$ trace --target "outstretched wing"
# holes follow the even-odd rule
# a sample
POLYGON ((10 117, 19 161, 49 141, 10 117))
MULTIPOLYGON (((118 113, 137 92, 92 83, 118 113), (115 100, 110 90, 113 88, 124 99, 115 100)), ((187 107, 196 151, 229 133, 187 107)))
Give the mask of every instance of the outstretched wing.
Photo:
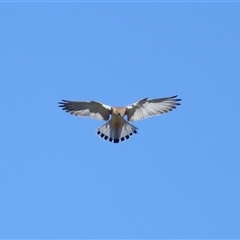
POLYGON ((154 99, 148 100, 148 98, 145 98, 133 104, 129 105, 126 107, 126 111, 125 113, 127 116, 128 121, 136 121, 144 119, 148 117, 163 114, 173 110, 178 105, 180 105, 179 101, 181 101, 181 99, 176 99, 177 95, 171 97, 154 99))
POLYGON ((62 100, 63 101, 59 102, 59 107, 60 107, 67 112, 76 116, 87 117, 88 117, 100 120, 108 120, 111 112, 111 107, 95 101, 85 102, 74 101, 62 100))

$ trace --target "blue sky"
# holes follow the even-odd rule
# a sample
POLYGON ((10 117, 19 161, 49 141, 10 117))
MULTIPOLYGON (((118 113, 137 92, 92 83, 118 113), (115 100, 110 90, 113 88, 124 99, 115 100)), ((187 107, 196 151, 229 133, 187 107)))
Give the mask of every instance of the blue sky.
POLYGON ((240 238, 240 187, 239 107, 240 95, 240 3, 165 3, 53 3, 0 3, 0 64, 1 114, 0 135, 0 238, 240 238), (62 111, 57 104, 61 99, 90 101, 94 100, 115 106, 124 106, 145 97, 154 98, 177 95, 182 99, 182 105, 168 114, 132 123, 139 128, 139 134, 120 144, 105 142, 96 135, 96 129, 105 122, 71 116, 62 111))

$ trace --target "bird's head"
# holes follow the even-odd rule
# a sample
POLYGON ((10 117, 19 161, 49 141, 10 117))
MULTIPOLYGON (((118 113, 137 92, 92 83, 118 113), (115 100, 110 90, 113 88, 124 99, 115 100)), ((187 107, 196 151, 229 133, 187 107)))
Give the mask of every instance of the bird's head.
POLYGON ((117 110, 119 109, 114 108, 113 111, 114 114, 120 117, 122 117, 121 111, 117 110))

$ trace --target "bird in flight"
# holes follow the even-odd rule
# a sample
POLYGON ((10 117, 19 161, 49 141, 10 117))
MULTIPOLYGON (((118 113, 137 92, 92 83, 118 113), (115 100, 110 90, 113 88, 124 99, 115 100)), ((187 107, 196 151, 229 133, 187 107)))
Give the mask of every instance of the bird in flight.
POLYGON ((142 120, 148 117, 154 116, 166 113, 173 110, 176 106, 180 104, 181 99, 177 99, 177 95, 171 97, 152 99, 145 98, 138 101, 125 107, 112 107, 101 103, 96 101, 73 101, 63 100, 59 103, 59 107, 60 107, 67 112, 76 116, 83 117, 88 117, 93 118, 99 120, 104 120, 108 122, 101 126, 97 130, 98 135, 105 140, 109 140, 110 142, 117 143, 126 139, 129 139, 132 135, 137 133, 138 128, 131 124, 130 122, 135 121, 142 120), (123 117, 126 116, 127 120, 123 117), (109 119, 111 115, 111 119, 109 119))

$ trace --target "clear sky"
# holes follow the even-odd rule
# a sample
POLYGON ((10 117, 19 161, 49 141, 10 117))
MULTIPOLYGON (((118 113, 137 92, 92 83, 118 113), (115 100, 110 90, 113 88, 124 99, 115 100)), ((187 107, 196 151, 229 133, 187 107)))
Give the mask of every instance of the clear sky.
POLYGON ((156 3, 66 3, 2 3, 0 5, 0 98, 1 102, 0 147, 0 238, 240 238, 240 115, 239 111, 240 93, 240 3, 201 3, 197 2, 173 3, 160 2, 156 3), (96 134, 96 129, 105 122, 71 116, 60 109, 57 104, 61 99, 85 101, 96 100, 112 106, 124 106, 145 97, 156 98, 177 95, 182 99, 182 105, 168 114, 132 123, 139 128, 139 133, 123 143, 115 144, 100 139, 96 134))

